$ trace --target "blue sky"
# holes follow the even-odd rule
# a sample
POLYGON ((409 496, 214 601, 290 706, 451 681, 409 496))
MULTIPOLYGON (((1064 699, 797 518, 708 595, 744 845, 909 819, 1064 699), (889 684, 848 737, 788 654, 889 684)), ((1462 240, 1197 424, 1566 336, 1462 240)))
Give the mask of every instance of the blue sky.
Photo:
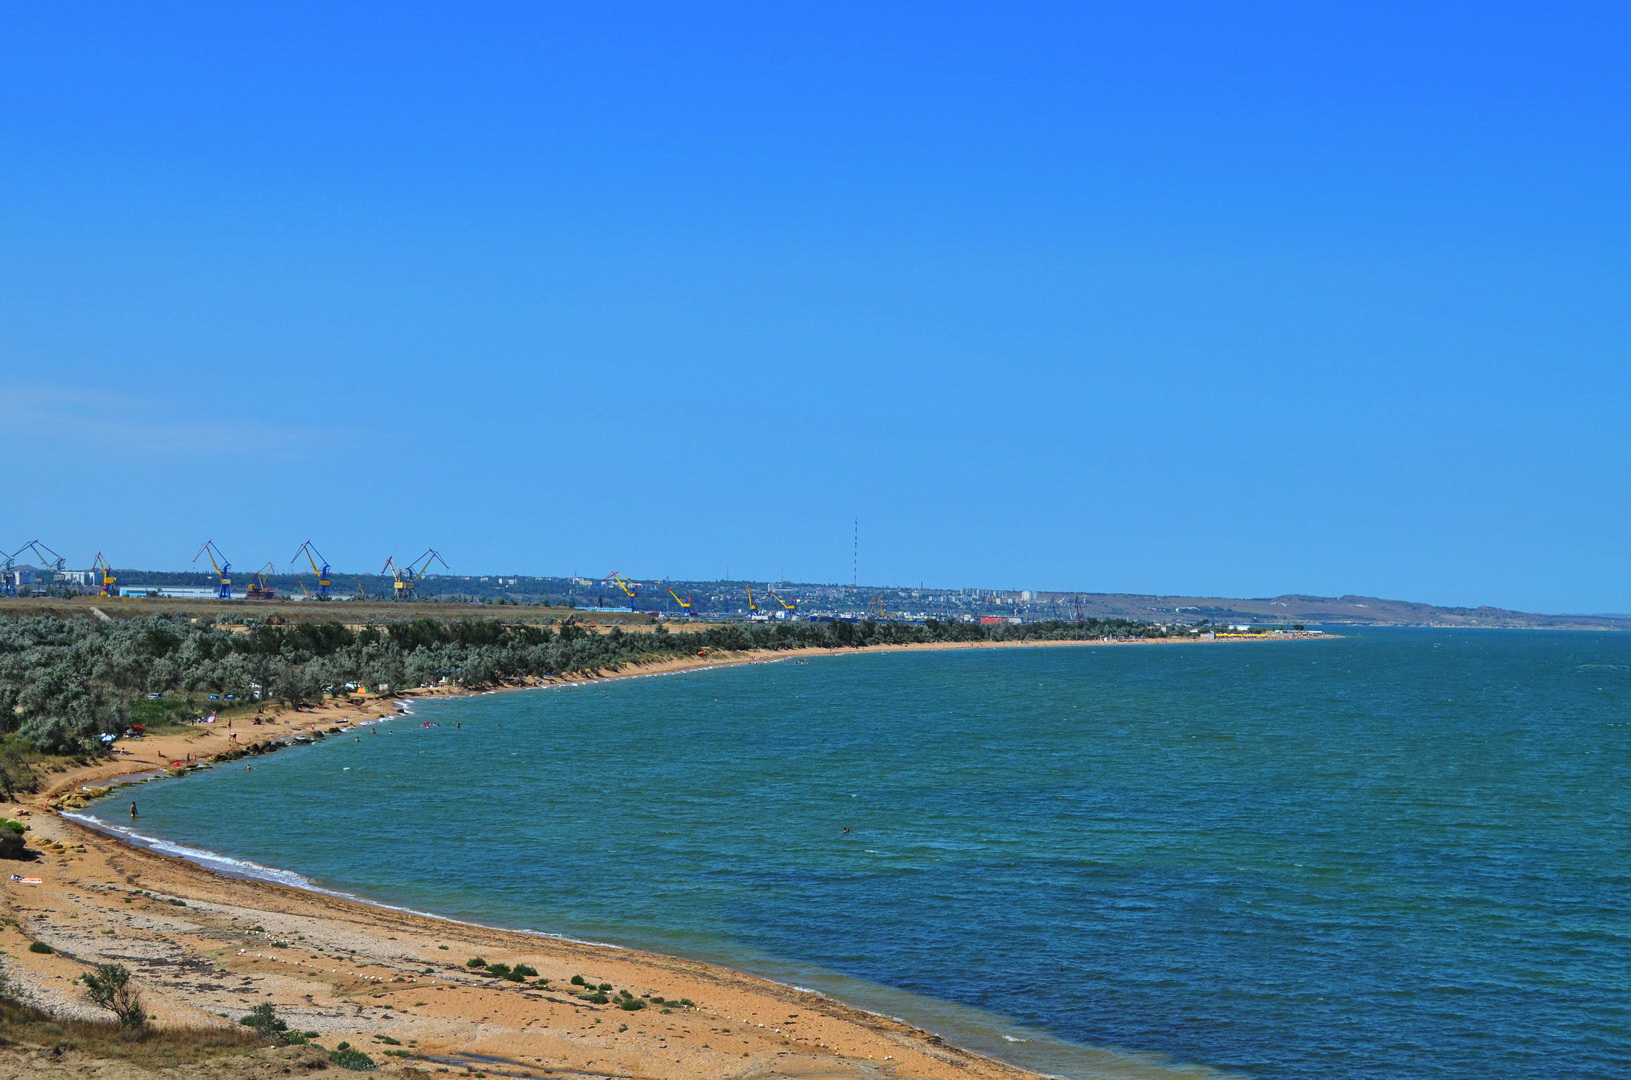
POLYGON ((1608 4, 310 5, 8 6, 0 52, 0 446, 10 466, 0 548, 38 536, 80 565, 101 549, 119 566, 184 567, 206 536, 247 569, 314 539, 337 566, 364 571, 435 545, 458 571, 849 580, 852 519, 861 519, 860 577, 870 582, 1240 595, 1353 593, 1554 611, 1631 611, 1631 510, 1626 502, 1631 128, 1627 8, 1608 4))

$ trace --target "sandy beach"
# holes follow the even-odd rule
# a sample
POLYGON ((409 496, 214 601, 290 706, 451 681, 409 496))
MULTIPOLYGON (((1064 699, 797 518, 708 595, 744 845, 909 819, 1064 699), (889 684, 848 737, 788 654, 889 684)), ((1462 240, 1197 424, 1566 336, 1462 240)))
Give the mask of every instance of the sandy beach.
MULTIPOLYGON (((131 968, 161 1025, 230 1025, 256 1003, 271 1002, 295 1030, 317 1032, 328 1047, 344 1040, 373 1054, 387 1075, 443 1070, 517 1076, 716 1077, 1020 1077, 1034 1074, 950 1046, 930 1033, 803 991, 712 965, 618 948, 574 943, 391 910, 284 886, 220 875, 195 864, 132 846, 60 816, 111 783, 185 763, 240 755, 276 741, 390 717, 400 700, 462 692, 434 687, 378 698, 268 713, 259 725, 245 718, 122 743, 125 754, 52 776, 40 793, 1 812, 28 824, 28 844, 43 856, 33 863, 10 863, 8 875, 39 877, 40 884, 0 881, 5 971, 41 1005, 66 1016, 91 1016, 72 982, 91 963, 112 961, 131 968), (491 963, 529 964, 547 984, 509 982, 466 965, 477 956, 491 963), (610 984, 610 1001, 601 1005, 576 998, 575 975, 591 986, 610 984), (28 951, 36 940, 57 950, 49 955, 28 951)), ((858 650, 805 650, 684 657, 629 668, 603 677, 642 675, 858 650)), ((880 646, 875 651, 960 648, 1097 647, 1097 642, 880 646)), ((79 1076, 70 1063, 33 1062, 9 1072, 0 1059, 0 1076, 79 1076)))

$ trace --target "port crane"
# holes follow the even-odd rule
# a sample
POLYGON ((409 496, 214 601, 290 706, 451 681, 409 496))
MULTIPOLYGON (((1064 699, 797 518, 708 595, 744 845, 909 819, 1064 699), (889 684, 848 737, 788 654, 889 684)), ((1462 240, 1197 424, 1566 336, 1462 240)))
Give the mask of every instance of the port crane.
POLYGON ((307 557, 317 578, 317 600, 330 600, 330 565, 308 538, 291 557, 290 564, 295 565, 302 554, 307 557))
POLYGON ((683 610, 689 610, 694 602, 692 597, 688 596, 683 598, 678 595, 672 588, 666 590, 679 606, 683 610))
POLYGON ((97 552, 92 567, 100 572, 101 577, 100 596, 111 596, 115 595, 116 578, 112 568, 101 552, 97 552))
POLYGON ((276 571, 272 562, 268 561, 254 576, 254 580, 248 587, 246 594, 246 599, 272 599, 276 592, 266 584, 268 577, 276 571))
POLYGON ((797 600, 789 602, 781 597, 773 590, 767 590, 772 597, 778 602, 785 611, 792 612, 796 610, 797 600))
POLYGON ((629 601, 631 612, 634 608, 634 601, 639 595, 640 585, 627 579, 614 569, 604 580, 616 584, 629 601))
POLYGON ((358 593, 358 599, 365 601, 369 599, 368 595, 360 577, 355 579, 358 593))
POLYGON ((393 578, 394 596, 398 599, 405 599, 411 597, 412 591, 411 578, 405 578, 404 571, 395 563, 393 555, 388 557, 381 573, 389 573, 393 578))
POLYGON ((13 552, 4 556, 3 581, 0 581, 0 595, 17 596, 17 588, 15 568, 16 558, 26 551, 32 551, 35 556, 40 559, 45 569, 53 574, 60 573, 65 565, 65 559, 38 540, 31 540, 13 552))
POLYGON ((65 564, 65 559, 40 541, 36 539, 30 541, 17 551, 18 555, 25 549, 31 549, 40 560, 45 568, 54 574, 63 572, 65 564))
POLYGON ((393 556, 388 558, 382 572, 392 573, 395 598, 399 600, 411 600, 416 598, 418 583, 434 562, 441 562, 444 568, 451 569, 436 549, 431 548, 405 566, 396 563, 393 556))
POLYGON ((213 542, 213 540, 206 540, 192 561, 196 564, 203 556, 208 556, 217 579, 218 599, 232 599, 230 570, 231 566, 230 562, 213 542))

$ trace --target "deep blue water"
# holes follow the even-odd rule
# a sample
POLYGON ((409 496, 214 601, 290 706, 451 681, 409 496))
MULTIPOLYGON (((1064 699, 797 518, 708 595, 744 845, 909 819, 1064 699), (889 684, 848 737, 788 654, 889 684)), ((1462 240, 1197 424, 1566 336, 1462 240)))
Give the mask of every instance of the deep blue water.
POLYGON ((964 651, 823 658, 428 703, 383 730, 141 788, 143 832, 303 874, 322 886, 459 917, 722 960, 899 1012, 1027 1064, 1090 1073, 1042 1034, 1265 1078, 1625 1078, 1631 1069, 1631 635, 1387 630, 1306 643, 964 651), (985 1010, 955 1014, 885 987, 985 1010))

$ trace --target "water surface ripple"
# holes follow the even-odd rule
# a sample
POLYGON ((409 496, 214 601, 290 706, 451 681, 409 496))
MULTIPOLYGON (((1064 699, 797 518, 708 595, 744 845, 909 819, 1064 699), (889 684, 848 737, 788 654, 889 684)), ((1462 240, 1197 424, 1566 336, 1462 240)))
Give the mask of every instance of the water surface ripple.
POLYGON ((1277 645, 1088 648, 856 655, 427 703, 386 729, 142 789, 143 829, 167 839, 302 873, 330 888, 459 917, 713 959, 866 998, 869 984, 972 1006, 957 1034, 1023 1062, 1067 1070, 1069 1061, 999 1035, 1127 1048, 1261 1078, 1623 1078, 1631 1073, 1631 794, 1631 638, 1595 633, 1356 631, 1342 641, 1277 645))

